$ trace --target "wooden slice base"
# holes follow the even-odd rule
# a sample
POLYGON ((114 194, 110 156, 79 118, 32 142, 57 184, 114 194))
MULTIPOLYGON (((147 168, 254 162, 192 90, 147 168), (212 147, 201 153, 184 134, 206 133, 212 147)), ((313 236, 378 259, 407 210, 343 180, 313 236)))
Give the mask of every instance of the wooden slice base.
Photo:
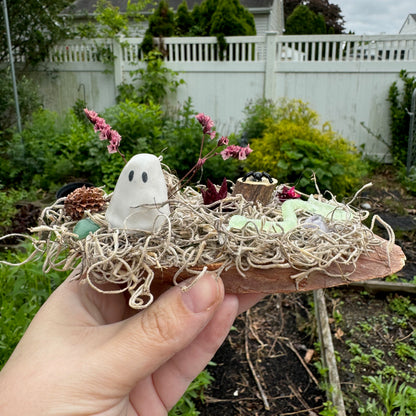
MULTIPOLYGON (((243 278, 234 267, 222 272, 221 276, 227 293, 241 294, 246 293, 289 293, 299 291, 307 291, 343 285, 353 282, 385 277, 397 272, 403 268, 405 261, 405 256, 402 250, 398 245, 394 245, 389 254, 390 258, 390 265, 388 259, 387 250, 388 242, 383 239, 383 243, 368 255, 363 255, 358 259, 354 272, 346 278, 338 277, 331 277, 324 273, 315 271, 311 272, 309 277, 297 283, 292 277, 301 271, 291 268, 251 269, 246 272, 243 278)), ((177 268, 165 268, 163 269, 154 269, 155 277, 151 287, 156 286, 157 291, 163 291, 172 285, 172 280, 177 268)), ((352 268, 347 266, 342 271, 337 265, 333 265, 328 268, 328 272, 338 274, 351 272, 352 268)), ((182 281, 192 276, 183 272, 177 281, 182 281)), ((208 270, 215 270, 219 268, 220 264, 208 265, 208 270)), ((194 270, 202 270, 201 266, 194 270)))

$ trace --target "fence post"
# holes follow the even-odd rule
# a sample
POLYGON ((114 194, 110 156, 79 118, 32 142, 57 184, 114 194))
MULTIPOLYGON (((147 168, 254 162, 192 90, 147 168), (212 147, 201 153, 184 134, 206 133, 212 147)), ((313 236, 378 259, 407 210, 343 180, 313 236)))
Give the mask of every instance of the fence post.
POLYGON ((274 99, 275 83, 275 73, 276 51, 277 39, 278 33, 274 31, 267 31, 265 34, 265 47, 266 51, 265 60, 265 71, 263 91, 263 97, 267 99, 274 99))
POLYGON ((121 45, 122 39, 114 38, 113 40, 114 70, 114 79, 116 91, 117 91, 118 86, 123 82, 123 64, 122 47, 121 45))

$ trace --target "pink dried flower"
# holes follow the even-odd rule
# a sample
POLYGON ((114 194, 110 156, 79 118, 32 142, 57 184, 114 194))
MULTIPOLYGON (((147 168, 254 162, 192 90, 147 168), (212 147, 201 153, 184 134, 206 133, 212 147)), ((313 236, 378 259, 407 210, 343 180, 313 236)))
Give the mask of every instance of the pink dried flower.
POLYGON ((86 115, 89 120, 94 126, 94 131, 99 133, 99 139, 103 141, 107 139, 110 143, 107 147, 109 153, 119 153, 122 157, 125 162, 127 162, 123 154, 119 150, 121 139, 120 134, 115 130, 111 129, 111 126, 107 124, 103 118, 99 117, 95 111, 89 110, 85 107, 84 111, 86 115))
POLYGON ((94 127, 95 131, 99 132, 99 138, 101 141, 110 140, 111 132, 110 134, 111 129, 110 126, 107 125, 103 126, 103 128, 96 129, 96 124, 94 127))
POLYGON ((247 158, 247 157, 252 151, 248 144, 247 147, 243 147, 236 145, 230 145, 222 151, 220 153, 224 160, 226 160, 230 158, 231 157, 239 160, 243 160, 247 158))
POLYGON ((228 145, 229 142, 228 137, 224 136, 220 136, 222 137, 218 140, 218 146, 224 146, 228 145))
POLYGON ((201 125, 203 128, 203 133, 205 134, 209 134, 211 139, 211 140, 215 138, 216 132, 212 130, 214 126, 214 122, 212 120, 209 116, 202 113, 199 113, 199 114, 195 116, 197 120, 201 125))
POLYGON ((110 140, 110 144, 107 147, 110 154, 118 152, 118 148, 120 144, 121 138, 117 131, 113 130, 110 130, 109 133, 110 137, 109 142, 110 140))
MULTIPOLYGON (((201 125, 203 129, 203 132, 198 160, 194 166, 184 175, 174 190, 170 195, 172 195, 178 191, 182 187, 189 183, 195 175, 197 171, 201 169, 207 160, 220 154, 223 158, 225 160, 231 157, 241 160, 246 159, 247 155, 253 151, 249 146, 245 147, 234 145, 229 146, 229 139, 225 136, 221 136, 218 140, 215 147, 214 147, 205 154, 203 154, 206 135, 212 140, 216 137, 217 133, 214 129, 214 123, 211 118, 203 113, 199 113, 195 117, 201 125), (224 146, 228 146, 228 147, 220 152, 218 152, 218 149, 224 146)), ((211 193, 215 189, 215 185, 208 185, 208 189, 211 193)), ((223 184, 222 189, 224 190, 223 186, 227 186, 223 184)))

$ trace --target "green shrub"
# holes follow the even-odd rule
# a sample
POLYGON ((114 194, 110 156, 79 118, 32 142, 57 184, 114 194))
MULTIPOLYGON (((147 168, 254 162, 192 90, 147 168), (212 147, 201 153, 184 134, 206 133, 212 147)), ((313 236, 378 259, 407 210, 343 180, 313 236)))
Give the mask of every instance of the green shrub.
POLYGON ((84 167, 84 162, 92 157, 90 153, 91 144, 95 139, 96 135, 81 122, 77 119, 72 111, 62 116, 47 110, 39 110, 33 114, 32 122, 28 124, 21 134, 15 132, 7 152, 2 159, 0 174, 0 180, 6 187, 15 186, 26 188, 34 187, 49 190, 54 190, 68 180, 85 177, 88 173, 84 167))
POLYGON ((285 34, 290 35, 313 34, 325 34, 327 33, 325 21, 324 17, 321 13, 317 14, 313 11, 306 5, 302 4, 299 4, 292 13, 287 19, 285 27, 285 34))
POLYGON ((278 110, 278 105, 274 101, 267 99, 258 99, 258 100, 249 102, 249 104, 245 107, 244 112, 245 117, 241 125, 241 130, 243 134, 248 140, 255 138, 262 137, 265 130, 266 130, 268 122, 275 117, 278 110))
POLYGON ((118 88, 120 93, 117 99, 119 103, 127 100, 143 104, 150 104, 155 103, 162 104, 169 93, 174 93, 180 85, 185 83, 183 79, 177 79, 178 73, 166 67, 162 59, 162 53, 155 51, 150 51, 143 60, 146 62, 146 67, 129 72, 132 77, 132 83, 123 83, 118 88))
POLYGON ((241 5, 239 0, 219 0, 215 11, 211 20, 210 34, 217 36, 220 34, 224 36, 255 35, 256 33, 254 18, 252 14, 243 6, 241 5))
MULTIPOLYGON (((0 138, 5 132, 9 128, 16 125, 17 122, 12 80, 10 69, 7 67, 0 70, 0 138)), ((29 120, 31 113, 40 107, 40 99, 37 85, 30 79, 23 75, 21 75, 17 83, 19 102, 19 107, 22 124, 29 120)))
POLYGON ((188 9, 187 1, 183 0, 178 7, 175 18, 175 36, 185 36, 189 35, 189 33, 193 25, 193 19, 191 14, 188 9))
MULTIPOLYGON (((94 130, 92 124, 86 123, 76 103, 76 114, 72 109, 62 116, 47 110, 40 110, 34 114, 32 122, 28 124, 21 134, 15 134, 6 154, 0 157, 0 183, 6 188, 41 189, 54 192, 66 183, 74 181, 88 181, 98 186, 107 185, 109 190, 113 189, 124 163, 121 157, 107 153, 107 143, 99 140, 98 135, 94 130)), ((119 132, 122 138, 120 150, 128 159, 136 153, 145 153, 162 154, 167 165, 180 176, 190 170, 198 160, 202 133, 201 127, 195 119, 196 112, 189 99, 185 104, 170 112, 163 111, 158 104, 140 104, 136 102, 126 101, 107 109, 101 114, 112 127, 119 132)), ((220 183, 224 176, 230 179, 235 179, 238 169, 238 163, 234 160, 224 161, 219 155, 205 163, 202 178, 209 177, 212 181, 220 183)), ((214 141, 207 144, 206 150, 214 147, 214 141)))
POLYGON ((12 224, 13 217, 18 213, 18 209, 17 209, 15 204, 27 196, 27 192, 23 190, 9 189, 5 190, 0 186, 0 204, 1 208, 0 213, 0 235, 4 233, 12 224))
POLYGON ((416 165, 412 165, 408 173, 407 170, 404 166, 399 169, 398 170, 399 178, 401 182, 405 188, 409 193, 416 194, 416 165))
POLYGON ((410 118, 409 117, 408 111, 411 107, 411 99, 413 90, 416 88, 416 77, 410 77, 406 71, 402 70, 399 75, 403 85, 400 90, 397 82, 394 82, 389 89, 388 101, 390 102, 390 120, 391 142, 390 150, 395 164, 398 165, 406 166, 408 145, 409 127, 410 118))
MULTIPOLYGON (((283 100, 268 119, 256 122, 261 129, 262 123, 266 126, 263 132, 263 136, 251 139, 251 145, 253 152, 247 160, 247 168, 251 170, 266 171, 276 178, 281 182, 295 183, 302 190, 309 193, 316 192, 311 176, 314 171, 318 185, 322 191, 328 190, 339 196, 344 196, 360 184, 360 180, 366 171, 366 166, 355 146, 334 132, 328 122, 320 127, 317 113, 310 109, 308 105, 298 100, 283 100)), ((249 125, 255 124, 252 120, 249 125)), ((267 109, 263 112, 268 113, 267 109)))

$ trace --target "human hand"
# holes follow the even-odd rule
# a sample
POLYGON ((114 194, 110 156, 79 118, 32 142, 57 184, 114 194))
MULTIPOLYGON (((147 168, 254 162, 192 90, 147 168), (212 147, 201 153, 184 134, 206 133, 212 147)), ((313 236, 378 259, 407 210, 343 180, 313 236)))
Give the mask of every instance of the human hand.
POLYGON ((225 338, 237 314, 247 309, 260 299, 263 295, 224 295, 223 282, 212 273, 206 273, 190 290, 184 291, 179 287, 173 287, 163 294, 147 309, 132 316, 123 294, 104 295, 94 290, 89 285, 67 279, 50 297, 37 314, 14 352, 0 374, 0 415, 16 415, 112 415, 151 416, 166 415, 182 395, 191 381, 203 370, 225 338))

